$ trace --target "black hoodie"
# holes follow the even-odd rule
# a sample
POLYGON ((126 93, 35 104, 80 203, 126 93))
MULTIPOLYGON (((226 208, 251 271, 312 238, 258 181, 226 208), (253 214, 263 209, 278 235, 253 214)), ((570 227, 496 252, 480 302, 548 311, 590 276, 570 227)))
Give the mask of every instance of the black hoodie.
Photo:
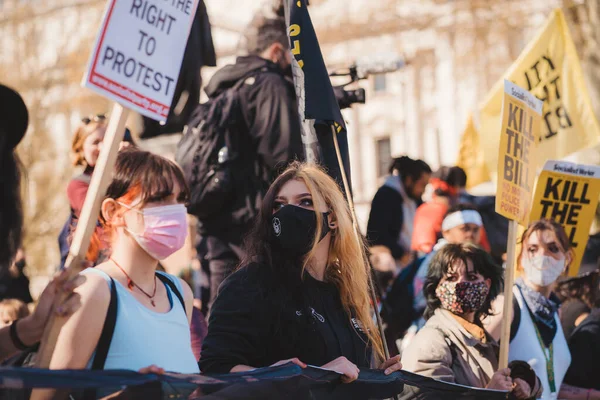
POLYGON ((240 92, 241 107, 246 121, 249 133, 255 140, 257 154, 268 167, 273 170, 280 164, 285 164, 296 158, 303 159, 303 149, 297 103, 293 81, 285 77, 277 65, 267 60, 257 56, 238 57, 235 64, 226 66, 216 73, 205 88, 206 94, 210 97, 216 96, 233 85, 253 71, 260 71, 254 78, 249 80, 240 92))
MULTIPOLYGON (((262 198, 279 168, 295 159, 304 160, 304 154, 298 109, 293 81, 285 77, 283 72, 276 64, 257 56, 238 57, 235 64, 225 66, 216 73, 205 88, 206 94, 212 98, 235 85, 241 79, 246 78, 246 84, 238 91, 241 110, 246 125, 241 134, 249 134, 249 151, 254 152, 260 164, 265 170, 260 178, 266 181, 260 185, 264 192, 259 194, 262 198)), ((219 217, 212 221, 202 221, 199 231, 202 235, 220 237, 232 243, 241 243, 242 237, 248 227, 236 223, 236 210, 231 210, 231 217, 227 221, 219 217)))

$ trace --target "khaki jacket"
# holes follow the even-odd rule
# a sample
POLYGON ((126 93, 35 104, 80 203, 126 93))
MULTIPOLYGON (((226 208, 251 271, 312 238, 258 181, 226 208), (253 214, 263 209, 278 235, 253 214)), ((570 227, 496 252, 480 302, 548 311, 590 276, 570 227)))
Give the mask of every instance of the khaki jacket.
POLYGON ((468 332, 447 310, 437 309, 434 314, 416 335, 402 355, 403 369, 425 376, 449 382, 480 388, 485 388, 498 366, 498 344, 487 334, 487 343, 483 343, 468 332))

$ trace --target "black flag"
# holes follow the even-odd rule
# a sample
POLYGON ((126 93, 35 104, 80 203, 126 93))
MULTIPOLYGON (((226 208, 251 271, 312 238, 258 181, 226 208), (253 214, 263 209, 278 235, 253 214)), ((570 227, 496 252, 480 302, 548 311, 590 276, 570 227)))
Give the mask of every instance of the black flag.
MULTIPOLYGON (((345 172, 350 185, 350 167, 347 134, 344 120, 335 96, 312 23, 307 8, 306 0, 292 0, 289 4, 289 22, 288 33, 290 40, 291 50, 296 62, 293 66, 296 89, 299 104, 300 116, 302 120, 315 120, 311 130, 316 133, 316 137, 320 150, 320 162, 334 179, 342 184, 341 172, 333 142, 332 127, 336 132, 345 172)), ((303 127, 303 140, 307 144, 307 136, 312 132, 307 132, 310 128, 305 121, 303 127)), ((307 154, 308 161, 311 155, 307 154)))

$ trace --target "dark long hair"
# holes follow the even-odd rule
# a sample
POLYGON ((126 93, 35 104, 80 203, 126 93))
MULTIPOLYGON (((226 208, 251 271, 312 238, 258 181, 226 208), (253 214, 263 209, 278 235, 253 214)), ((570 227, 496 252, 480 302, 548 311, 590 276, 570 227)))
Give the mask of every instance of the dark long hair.
POLYGON ((17 156, 12 149, 8 149, 4 142, 6 137, 5 133, 0 131, 0 212, 0 275, 2 275, 12 262, 15 255, 18 249, 21 245, 23 234, 23 212, 21 196, 21 168, 19 160, 17 156))
POLYGON ((488 296, 481 309, 476 312, 475 317, 475 322, 480 322, 482 318, 492 314, 491 302, 501 293, 503 285, 503 271, 501 267, 495 263, 489 254, 479 247, 468 243, 463 244, 447 244, 441 249, 437 253, 433 258, 429 267, 424 287, 424 293, 427 303, 424 316, 428 320, 441 305, 441 303, 436 294, 436 290, 441 280, 448 272, 457 261, 462 261, 467 268, 469 259, 472 263, 474 270, 486 279, 490 279, 491 283, 488 296))
POLYGON ((23 212, 21 194, 21 164, 14 150, 27 130, 29 119, 27 108, 20 95, 12 89, 0 84, 0 101, 2 105, 0 127, 0 252, 0 275, 5 274, 13 260, 18 249, 21 245, 23 234, 23 212))

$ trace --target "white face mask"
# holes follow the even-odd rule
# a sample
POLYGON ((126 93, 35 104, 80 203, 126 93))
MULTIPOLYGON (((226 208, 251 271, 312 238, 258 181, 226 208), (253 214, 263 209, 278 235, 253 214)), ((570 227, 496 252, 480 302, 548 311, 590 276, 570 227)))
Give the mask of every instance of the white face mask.
POLYGON ((521 263, 524 269, 527 280, 536 285, 544 287, 548 286, 555 282, 564 270, 565 266, 565 257, 561 255, 560 259, 556 259, 550 256, 541 255, 528 258, 524 256, 522 258, 521 263))

